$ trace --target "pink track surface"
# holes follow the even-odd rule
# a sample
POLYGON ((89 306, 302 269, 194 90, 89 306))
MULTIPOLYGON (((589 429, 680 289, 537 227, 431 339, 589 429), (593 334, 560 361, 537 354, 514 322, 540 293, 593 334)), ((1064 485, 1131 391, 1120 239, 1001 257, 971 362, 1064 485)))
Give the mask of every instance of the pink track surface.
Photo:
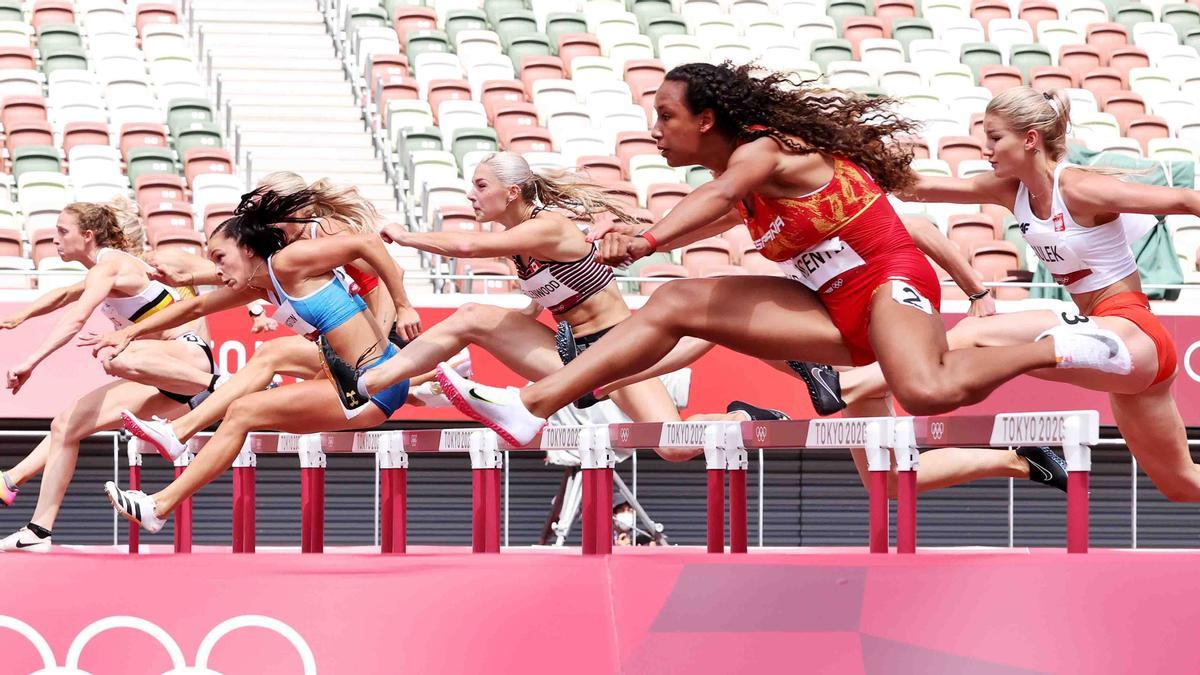
MULTIPOLYGON (((901 557, 839 552, 708 555, 685 549, 623 551, 611 556, 583 557, 575 553, 511 551, 501 555, 466 555, 413 547, 404 557, 373 554, 130 556, 75 553, 3 556, 5 601, 0 611, 30 624, 46 638, 61 666, 72 640, 89 622, 122 613, 153 620, 176 640, 190 667, 202 638, 219 622, 241 614, 262 614, 282 620, 298 631, 314 652, 319 673, 825 673, 1063 673, 1196 672, 1195 626, 1200 625, 1200 590, 1195 572, 1200 553, 1105 551, 1069 556, 1059 551, 933 552, 901 557)), ((223 673, 300 673, 299 659, 283 637, 258 627, 232 633, 218 644, 208 667, 223 673)), ((146 634, 121 628, 89 641, 79 666, 91 673, 159 674, 171 669, 165 651, 146 634)), ((43 667, 32 646, 15 633, 0 628, 0 648, 6 673, 26 673, 43 667)))

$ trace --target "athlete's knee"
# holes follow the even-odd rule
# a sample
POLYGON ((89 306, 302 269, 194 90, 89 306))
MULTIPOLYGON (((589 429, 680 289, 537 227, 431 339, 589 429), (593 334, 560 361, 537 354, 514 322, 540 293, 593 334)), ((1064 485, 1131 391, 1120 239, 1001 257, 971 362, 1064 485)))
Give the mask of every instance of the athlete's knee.
POLYGON ((937 382, 913 382, 911 383, 895 383, 892 388, 892 394, 904 409, 911 414, 924 416, 940 414, 951 411, 963 404, 963 397, 957 392, 937 382))
POLYGON ((76 442, 89 435, 92 430, 83 428, 75 421, 76 413, 74 406, 58 414, 52 419, 50 427, 52 435, 61 442, 76 442))
POLYGON ((226 424, 243 428, 249 428, 253 426, 254 420, 258 417, 259 409, 255 396, 243 396, 233 401, 227 409, 222 423, 223 427, 226 424))
POLYGON ((449 319, 451 328, 461 335, 473 340, 482 336, 487 336, 497 329, 506 312, 502 309, 494 306, 470 302, 459 307, 449 319))
POLYGON ((956 325, 947 332, 947 339, 950 349, 961 349, 981 346, 979 336, 983 325, 980 318, 968 316, 959 321, 956 325))
POLYGON ((668 283, 655 290, 637 315, 646 319, 652 319, 659 321, 681 322, 694 314, 696 308, 702 305, 702 298, 706 284, 701 280, 681 280, 668 283))
POLYGON ((286 345, 276 344, 283 341, 267 340, 257 347, 248 364, 249 365, 259 365, 271 367, 275 367, 283 360, 286 350, 286 345))

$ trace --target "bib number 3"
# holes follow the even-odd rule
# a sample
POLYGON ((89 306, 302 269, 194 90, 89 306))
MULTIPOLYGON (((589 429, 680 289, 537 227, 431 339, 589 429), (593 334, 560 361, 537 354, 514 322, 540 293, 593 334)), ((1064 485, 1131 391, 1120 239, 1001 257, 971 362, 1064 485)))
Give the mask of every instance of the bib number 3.
POLYGON ((914 287, 909 284, 898 281, 891 281, 891 291, 893 300, 900 304, 916 308, 929 315, 933 315, 933 309, 930 301, 919 293, 914 287))

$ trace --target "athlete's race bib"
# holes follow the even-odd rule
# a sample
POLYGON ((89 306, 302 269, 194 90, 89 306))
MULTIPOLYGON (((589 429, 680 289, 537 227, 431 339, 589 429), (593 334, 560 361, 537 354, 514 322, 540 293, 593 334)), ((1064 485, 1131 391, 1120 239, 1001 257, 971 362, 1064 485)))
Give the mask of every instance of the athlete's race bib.
POLYGON ((838 276, 850 270, 865 264, 864 260, 847 244, 837 236, 823 241, 790 260, 778 263, 786 276, 803 284, 814 291, 818 291, 829 282, 838 276))
POLYGON ((529 278, 520 280, 520 286, 523 293, 542 306, 555 313, 557 307, 569 305, 578 296, 578 292, 564 284, 553 276, 549 268, 544 268, 529 278))
POLYGON ((1058 284, 1069 286, 1092 274, 1092 270, 1088 267, 1071 248, 1060 234, 1051 232, 1027 232, 1024 236, 1036 256, 1040 260, 1058 284))
POLYGON ((290 301, 283 301, 272 315, 272 317, 277 323, 290 329, 309 340, 314 341, 318 338, 320 334, 318 330, 302 318, 295 310, 290 301))

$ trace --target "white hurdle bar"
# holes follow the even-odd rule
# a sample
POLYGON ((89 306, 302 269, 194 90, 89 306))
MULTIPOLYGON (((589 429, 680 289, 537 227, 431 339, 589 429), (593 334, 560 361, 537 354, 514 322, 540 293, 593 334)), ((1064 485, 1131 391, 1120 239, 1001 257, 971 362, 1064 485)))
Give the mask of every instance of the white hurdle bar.
MULTIPOLYGON (((471 459, 473 490, 472 550, 477 553, 499 553, 501 537, 501 474, 504 452, 578 451, 583 469, 583 553, 591 555, 612 552, 612 473, 617 459, 613 451, 661 448, 701 448, 705 455, 708 485, 708 552, 725 552, 725 479, 729 481, 729 552, 744 553, 748 550, 746 475, 747 449, 782 450, 865 448, 869 472, 869 548, 872 553, 888 553, 888 475, 894 462, 898 475, 897 553, 916 552, 916 472, 919 466, 918 448, 1044 445, 1064 448, 1069 472, 1067 551, 1088 551, 1088 478, 1091 462, 1090 447, 1099 441, 1099 414, 1091 410, 982 416, 894 417, 752 422, 678 422, 549 427, 531 443, 517 448, 504 443, 490 430, 475 428, 326 433, 309 435, 252 433, 234 462, 233 551, 246 553, 255 551, 255 457, 260 453, 298 454, 301 469, 302 553, 322 552, 324 544, 324 475, 327 454, 374 453, 380 470, 381 553, 402 553, 406 551, 407 471, 410 453, 466 453, 471 459)), ((191 551, 191 505, 188 499, 176 512, 176 552, 191 551)), ((130 488, 140 489, 141 453, 154 451, 135 440, 129 445, 130 488)), ((188 453, 174 463, 178 476, 208 439, 200 436, 189 441, 188 453)), ((138 527, 130 525, 130 553, 138 551, 138 527)))

